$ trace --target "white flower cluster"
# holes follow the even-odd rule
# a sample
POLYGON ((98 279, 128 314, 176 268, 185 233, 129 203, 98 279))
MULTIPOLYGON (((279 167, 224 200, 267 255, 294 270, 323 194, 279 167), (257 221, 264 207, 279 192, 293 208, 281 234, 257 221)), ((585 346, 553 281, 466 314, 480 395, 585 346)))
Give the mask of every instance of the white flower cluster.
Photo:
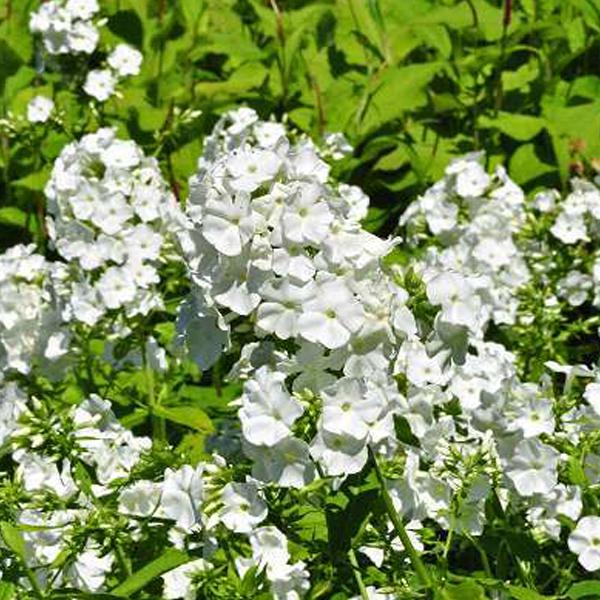
POLYGON ((174 234, 178 212, 177 204, 162 177, 156 160, 145 156, 136 143, 118 139, 114 130, 105 128, 65 147, 56 161, 45 191, 48 201, 48 228, 50 236, 60 256, 69 262, 77 277, 72 286, 69 303, 73 318, 88 325, 95 325, 108 310, 122 309, 127 317, 146 314, 152 309, 161 306, 161 299, 154 288, 160 280, 158 270, 169 249, 168 237, 174 234))
POLYGON ((529 272, 522 252, 513 239, 524 223, 524 192, 508 177, 503 167, 497 167, 493 176, 488 175, 481 165, 481 153, 473 153, 451 162, 446 170, 445 177, 430 188, 407 208, 400 220, 400 225, 406 227, 410 244, 417 245, 423 241, 430 245, 416 267, 427 280, 439 272, 454 271, 466 278, 483 308, 485 319, 498 323, 514 324, 518 305, 516 291, 529 280, 529 272), (434 239, 438 245, 431 244, 434 239))
MULTIPOLYGON (((102 20, 94 19, 101 8, 96 0, 50 0, 41 4, 40 8, 30 16, 30 31, 41 36, 45 50, 51 55, 86 54, 90 55, 97 49, 100 39, 99 27, 103 24, 102 20)), ((116 87, 123 78, 139 74, 143 58, 141 52, 127 44, 121 42, 110 51, 102 68, 94 69, 87 73, 83 88, 86 94, 103 103, 116 93, 116 87)), ((34 110, 31 115, 40 122, 38 111, 34 110)))
POLYGON ((118 422, 108 401, 92 396, 71 409, 66 417, 51 413, 36 399, 31 400, 13 384, 0 388, 0 441, 4 449, 10 451, 14 467, 14 482, 27 493, 27 497, 11 508, 17 512, 17 524, 23 528, 27 565, 32 569, 41 589, 63 585, 87 592, 104 590, 107 575, 115 568, 116 556, 105 537, 97 535, 95 524, 99 518, 106 519, 108 507, 113 506, 113 525, 135 539, 147 534, 144 523, 152 522, 154 529, 165 528, 172 544, 181 549, 204 545, 204 557, 164 574, 164 598, 189 598, 195 589, 194 574, 211 568, 211 555, 217 551, 219 536, 232 532, 242 534, 247 538, 250 557, 238 557, 236 565, 241 577, 252 567, 265 574, 274 598, 281 599, 298 598, 301 591, 308 589, 308 574, 302 561, 291 563, 286 536, 273 525, 258 527, 268 515, 260 486, 251 480, 244 482, 220 482, 225 462, 216 455, 213 461, 167 469, 157 480, 142 479, 135 474, 152 447, 150 438, 136 436, 118 422), (52 440, 61 437, 72 450, 71 455, 58 454, 52 440), (87 484, 82 486, 80 464, 85 464, 87 484), (58 502, 69 506, 51 509, 58 502))
POLYGON ((33 33, 41 35, 45 50, 52 55, 76 54, 80 53, 89 54, 93 53, 98 44, 100 35, 97 26, 93 21, 94 17, 99 10, 98 0, 51 0, 41 4, 38 10, 32 13, 30 19, 30 29, 33 33))
POLYGON ((195 288, 195 298, 184 308, 183 335, 204 368, 218 357, 221 344, 252 327, 259 340, 245 346, 231 376, 247 377, 239 411, 245 453, 254 461, 253 477, 283 487, 302 488, 320 474, 343 477, 359 472, 368 461, 368 450, 391 457, 405 446, 396 436, 395 419, 405 419, 417 444, 405 449, 404 478, 390 485, 395 503, 417 529, 424 518, 434 519, 444 528, 479 536, 484 528, 486 499, 495 492, 508 510, 526 511, 533 528, 558 541, 560 531, 559 514, 577 520, 582 510, 581 491, 575 486, 559 483, 560 454, 555 448, 561 429, 551 393, 542 386, 518 381, 514 356, 497 344, 483 341, 484 326, 490 318, 500 323, 513 323, 518 305, 515 292, 529 278, 524 259, 512 238, 523 222, 523 193, 500 169, 490 178, 473 155, 450 165, 446 178, 420 198, 405 223, 423 213, 431 229, 446 242, 446 248, 430 254, 423 267, 427 299, 437 312, 430 326, 418 321, 407 307, 408 295, 379 264, 393 243, 374 239, 357 224, 353 189, 336 189, 327 183, 327 173, 312 145, 291 143, 280 126, 259 121, 247 109, 229 115, 218 124, 200 164, 188 210, 191 226, 184 239, 195 288), (202 340, 207 324, 222 335, 202 340), (406 392, 399 392, 396 379, 405 378, 406 392), (297 342, 293 350, 284 344, 289 338, 297 342), (260 135, 265 127, 271 132, 266 141, 260 135), (305 423, 316 419, 314 430, 305 423))
POLYGON ((280 339, 298 338, 331 349, 346 346, 360 329, 377 316, 363 312, 356 295, 369 293, 359 280, 391 245, 362 230, 358 222, 364 215, 368 201, 359 189, 348 186, 332 187, 327 181, 329 169, 312 143, 304 139, 292 145, 282 124, 260 121, 251 109, 241 109, 224 117, 206 143, 206 150, 199 163, 199 174, 190 181, 191 193, 187 207, 188 229, 182 240, 195 286, 194 297, 182 314, 183 332, 203 367, 211 366, 226 341, 230 323, 238 317, 254 315, 257 333, 262 336, 273 334, 280 339), (212 337, 204 334, 210 324, 215 333, 212 337))
POLYGON ((36 253, 33 245, 16 245, 0 255, 0 382, 7 371, 15 371, 22 374, 29 374, 34 363, 41 368, 50 361, 55 361, 63 357, 68 350, 69 332, 62 327, 62 313, 64 309, 66 271, 64 265, 47 262, 43 256, 36 253))

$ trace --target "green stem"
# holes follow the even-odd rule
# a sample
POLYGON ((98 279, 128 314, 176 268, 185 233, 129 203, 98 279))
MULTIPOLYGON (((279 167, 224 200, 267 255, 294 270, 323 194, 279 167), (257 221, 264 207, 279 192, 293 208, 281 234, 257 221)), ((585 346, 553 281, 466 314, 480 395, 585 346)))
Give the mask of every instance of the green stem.
POLYGON ((423 586, 433 591, 436 596, 444 597, 443 591, 439 590, 437 584, 430 576, 419 554, 412 543, 400 516, 394 506, 393 501, 389 493, 382 473, 375 454, 371 448, 369 448, 380 487, 386 511, 402 544, 419 579, 423 586))
POLYGON ((349 560, 353 570, 353 572, 362 600, 369 600, 369 595, 362 579, 362 578, 356 555, 353 549, 349 549, 348 554, 349 560))
POLYGON ((23 559, 24 570, 25 568, 25 573, 32 587, 35 596, 42 600, 46 597, 42 589, 31 568, 30 569, 23 559))
POLYGON ((166 430, 164 418, 158 416, 154 414, 156 405, 158 405, 155 393, 155 389, 154 374, 150 366, 147 361, 145 354, 145 348, 142 346, 142 355, 144 359, 144 371, 146 383, 148 390, 148 404, 151 417, 153 432, 153 438, 162 442, 166 441, 166 430))

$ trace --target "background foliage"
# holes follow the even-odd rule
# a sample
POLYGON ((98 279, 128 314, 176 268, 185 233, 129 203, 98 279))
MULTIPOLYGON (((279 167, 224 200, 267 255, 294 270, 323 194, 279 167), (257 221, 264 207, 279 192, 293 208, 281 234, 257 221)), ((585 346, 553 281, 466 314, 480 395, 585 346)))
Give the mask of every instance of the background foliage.
POLYGON ((80 85, 90 64, 73 64, 61 74, 45 63, 28 30, 28 17, 38 0, 3 0, 0 16, 0 116, 23 115, 27 101, 39 92, 53 96, 67 123, 78 123, 74 129, 34 131, 26 136, 13 136, 3 127, 0 157, 0 243, 3 247, 32 238, 43 244, 43 187, 53 160, 67 140, 110 123, 159 157, 175 191, 183 198, 205 134, 221 111, 244 103, 257 109, 263 117, 286 115, 293 124, 316 137, 328 131, 343 131, 355 147, 354 155, 342 163, 341 176, 362 186, 373 199, 368 228, 388 233, 409 200, 441 174, 450 157, 472 150, 485 150, 489 162, 507 164, 514 180, 529 190, 542 185, 564 187, 571 171, 585 169, 600 153, 600 3, 596 0, 317 0, 110 0, 101 2, 108 26, 101 29, 106 42, 124 40, 144 52, 143 72, 129 83, 122 96, 90 111, 80 85), (181 125, 179 109, 202 109, 201 117, 181 125))

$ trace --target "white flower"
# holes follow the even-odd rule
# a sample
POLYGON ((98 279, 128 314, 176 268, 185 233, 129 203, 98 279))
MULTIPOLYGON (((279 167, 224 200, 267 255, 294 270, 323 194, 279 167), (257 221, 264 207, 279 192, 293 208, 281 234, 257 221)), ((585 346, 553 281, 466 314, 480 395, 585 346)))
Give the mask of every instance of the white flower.
POLYGON ((189 562, 169 571, 161 576, 163 580, 163 598, 167 600, 195 600, 196 596, 196 591, 193 582, 193 576, 197 573, 207 570, 209 567, 208 563, 203 559, 199 559, 189 562))
POLYGON ((247 198, 243 195, 239 195, 233 198, 226 196, 208 200, 204 209, 202 232, 206 240, 220 252, 227 256, 237 256, 242 252, 242 248, 250 239, 254 231, 254 220, 252 216, 247 198))
POLYGON ((241 400, 242 406, 239 411, 239 416, 244 436, 246 440, 255 445, 273 446, 290 435, 290 426, 303 414, 303 407, 298 401, 291 397, 283 385, 284 374, 272 372, 266 365, 257 370, 253 379, 246 382, 241 400))
POLYGON ((600 383, 593 382, 586 385, 586 387, 583 395, 584 399, 588 402, 594 411, 600 416, 600 383))
POLYGON ((383 408, 382 397, 367 392, 367 387, 359 380, 346 377, 339 380, 333 385, 328 387, 321 393, 323 404, 321 426, 325 431, 339 435, 347 434, 357 439, 365 439, 369 433, 370 428, 380 416, 383 408))
POLYGON ((317 286, 314 294, 314 298, 305 304, 303 313, 298 319, 298 331, 307 341, 319 342, 329 349, 341 347, 348 342, 352 334, 356 333, 365 320, 364 311, 344 281, 340 278, 322 278, 321 280, 317 279, 317 286))
POLYGON ((595 571, 600 569, 600 517, 594 516, 587 516, 580 519, 576 527, 569 536, 568 541, 569 550, 578 555, 578 562, 588 571, 595 571))
POLYGON ((106 307, 110 309, 116 309, 134 300, 136 294, 137 288, 135 283, 129 275, 127 269, 116 267, 109 267, 102 275, 99 281, 97 282, 96 287, 106 307))
POLYGON ((264 482, 272 482, 281 487, 302 488, 310 483, 314 477, 314 468, 310 458, 308 445, 302 440, 292 437, 287 437, 270 447, 246 445, 244 447, 245 453, 254 460, 253 469, 253 477, 264 482))
POLYGON ((98 69, 90 71, 87 75, 86 80, 83 86, 84 91, 89 95, 101 102, 108 100, 115 92, 116 80, 112 72, 106 69, 98 69))
POLYGON ((68 12, 70 12, 73 17, 84 20, 88 20, 94 16, 99 10, 99 6, 97 0, 67 0, 65 7, 68 12))
POLYGON ((134 516, 149 517, 155 512, 159 505, 161 498, 161 493, 162 489, 160 484, 150 481, 140 480, 125 488, 118 496, 119 507, 119 511, 125 514, 134 516))
POLYGON ((267 506, 263 500, 259 497, 256 484, 250 483, 240 483, 232 482, 225 485, 221 493, 221 501, 223 505, 218 514, 219 520, 229 529, 238 533, 249 533, 261 522, 267 517, 267 506))
POLYGON ((310 447, 311 456, 321 464, 327 474, 333 476, 346 476, 361 471, 367 461, 368 453, 365 439, 356 438, 351 435, 343 433, 334 434, 323 429, 314 438, 310 447))
POLYGON ((506 474, 512 482, 520 495, 528 497, 537 494, 549 494, 557 484, 557 469, 559 454, 555 449, 535 439, 523 439, 516 447, 513 455, 508 464, 506 474))
POLYGON ((109 65, 120 77, 131 76, 139 74, 143 58, 141 53, 137 50, 126 44, 118 44, 110 54, 107 59, 109 65))
POLYGON ((27 119, 32 123, 45 123, 50 117, 54 109, 54 103, 52 99, 37 95, 29 103, 27 107, 27 119))
POLYGON ((265 182, 273 180, 280 168, 281 162, 277 154, 268 150, 263 150, 248 148, 241 148, 234 153, 227 161, 227 168, 232 177, 231 185, 234 190, 241 192, 251 192, 255 190, 265 182))
POLYGON ((166 517, 175 521, 177 526, 182 529, 187 530, 201 521, 200 511, 203 495, 204 486, 202 477, 203 465, 201 464, 195 469, 189 465, 185 465, 177 471, 167 468, 165 472, 160 506, 166 517))
POLYGON ((93 592, 99 591, 103 586, 107 575, 112 569, 114 558, 112 554, 100 555, 100 549, 94 547, 89 544, 84 551, 79 553, 74 563, 67 568, 65 575, 68 581, 75 587, 84 591, 93 592))
POLYGON ((268 333, 275 333, 279 338, 284 339, 298 336, 298 319, 302 314, 304 305, 314 296, 314 286, 310 283, 303 286, 298 286, 285 279, 280 280, 272 281, 262 286, 260 293, 264 300, 260 305, 257 311, 257 327, 268 333))

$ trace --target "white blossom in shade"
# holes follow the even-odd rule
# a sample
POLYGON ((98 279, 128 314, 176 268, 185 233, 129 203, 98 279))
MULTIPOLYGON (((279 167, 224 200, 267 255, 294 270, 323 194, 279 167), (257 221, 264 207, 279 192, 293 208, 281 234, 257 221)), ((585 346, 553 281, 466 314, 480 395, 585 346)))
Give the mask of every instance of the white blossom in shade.
POLYGON ((96 547, 92 544, 88 543, 85 549, 77 555, 76 560, 66 569, 65 578, 75 588, 89 592, 96 592, 102 589, 104 585, 106 577, 112 570, 114 559, 113 554, 102 554, 100 548, 96 547))
POLYGON ((218 514, 219 520, 229 529, 238 533, 250 533, 260 523, 267 517, 267 505, 259 495, 257 486, 253 483, 242 483, 230 482, 224 486, 220 498, 222 506, 218 514))
POLYGON ((27 105, 27 118, 30 123, 44 123, 48 121, 55 107, 53 100, 47 97, 38 95, 33 98, 27 105))
POLYGON ((119 77, 133 76, 139 74, 143 58, 142 54, 137 50, 126 44, 118 44, 109 55, 107 59, 108 64, 116 73, 119 77))
POLYGON ((562 298, 566 299, 570 305, 576 307, 582 305, 588 298, 593 286, 593 280, 591 276, 576 270, 570 270, 566 276, 562 278, 556 283, 557 287, 557 295, 562 298))
POLYGON ((89 72, 84 83, 83 88, 86 93, 100 102, 104 102, 114 95, 117 82, 116 78, 110 70, 106 69, 96 69, 89 72))
POLYGON ((506 474, 511 481, 520 495, 526 497, 535 494, 549 494, 557 484, 557 470, 559 454, 555 449, 534 438, 525 439, 518 443, 511 458, 508 462, 506 469, 506 474))
POLYGON ((35 491, 44 490, 53 492, 60 498, 66 500, 73 496, 78 491, 70 471, 71 467, 69 460, 64 461, 60 468, 55 462, 44 456, 35 453, 27 452, 15 452, 13 457, 19 465, 17 472, 17 477, 22 481, 24 489, 28 491, 35 491))
POLYGON ((169 468, 165 470, 160 507, 166 518, 174 520, 179 528, 187 530, 201 522, 200 508, 204 498, 204 486, 202 476, 204 466, 200 464, 196 469, 189 465, 185 465, 176 471, 169 468))
POLYGON ((551 435, 555 428, 555 421, 553 411, 553 403, 547 398, 541 398, 535 392, 527 395, 516 402, 511 415, 511 423, 508 430, 520 430, 525 438, 530 438, 539 436, 545 433, 551 435))
POLYGON ((396 373, 405 373, 410 383, 416 386, 422 387, 428 384, 442 384, 447 381, 447 377, 442 368, 442 362, 445 357, 438 355, 431 357, 428 355, 425 347, 418 339, 413 340, 406 340, 402 345, 399 352, 394 369, 396 373))
POLYGON ((235 151, 226 163, 227 170, 232 175, 231 185, 234 190, 240 192, 252 192, 264 183, 273 179, 281 167, 281 161, 276 153, 266 150, 262 150, 246 147, 235 151))
POLYGON ((9 442, 11 436, 19 427, 18 419, 26 411, 27 397, 23 391, 14 383, 0 385, 0 449, 9 442))
POLYGON ((579 520, 576 527, 569 536, 568 541, 569 550, 578 555, 578 562, 588 571, 597 571, 600 567, 600 517, 594 516, 585 516, 579 520))
POLYGON ((279 486, 285 488, 291 487, 300 489, 309 484, 315 478, 314 466, 310 458, 308 445, 302 440, 292 437, 287 437, 270 447, 260 446, 244 445, 244 451, 253 461, 253 477, 261 481, 275 483, 279 486))
POLYGON ((124 514, 142 517, 148 517, 155 513, 160 503, 161 499, 162 486, 158 483, 144 480, 139 480, 122 490, 118 497, 119 511, 124 514))
POLYGON ((210 565, 203 559, 198 559, 186 563, 161 575, 163 582, 163 598, 167 600, 195 600, 197 592, 193 583, 193 579, 194 575, 208 569, 210 565))
POLYGON ((366 463, 368 455, 366 440, 356 438, 351 435, 342 433, 338 434, 331 433, 322 428, 311 443, 310 450, 311 455, 322 467, 327 475, 336 476, 349 475, 361 471, 366 463))
POLYGON ((349 341, 352 334, 357 332, 364 322, 364 311, 344 281, 340 278, 324 278, 317 280, 314 298, 306 303, 303 314, 299 317, 298 326, 299 333, 306 339, 312 342, 318 342, 331 349, 341 347, 349 341))
POLYGON ((220 252, 227 256, 237 256, 241 253, 243 248, 250 239, 254 231, 254 223, 247 197, 240 194, 235 197, 226 197, 210 200, 206 203, 202 231, 204 238, 220 252))
POLYGON ((584 398, 589 404, 596 413, 600 416, 600 383, 593 382, 587 384, 583 396, 584 398))
POLYGON ((252 550, 253 558, 260 567, 282 565, 287 564, 290 558, 288 548, 287 539, 283 533, 274 526, 264 526, 254 529, 249 536, 249 540, 252 550))
POLYGON ((267 333, 274 333, 278 338, 285 339, 298 336, 298 320, 303 313, 305 304, 315 296, 315 287, 310 283, 301 286, 295 285, 285 278, 268 282, 259 289, 263 300, 257 311, 257 327, 267 333))
POLYGON ((257 446, 273 446, 282 440, 290 436, 290 428, 297 419, 302 415, 304 410, 301 404, 287 392, 283 382, 285 378, 284 374, 271 371, 267 366, 263 366, 255 372, 255 377, 245 383, 239 413, 240 420, 244 437, 250 443, 257 446))

